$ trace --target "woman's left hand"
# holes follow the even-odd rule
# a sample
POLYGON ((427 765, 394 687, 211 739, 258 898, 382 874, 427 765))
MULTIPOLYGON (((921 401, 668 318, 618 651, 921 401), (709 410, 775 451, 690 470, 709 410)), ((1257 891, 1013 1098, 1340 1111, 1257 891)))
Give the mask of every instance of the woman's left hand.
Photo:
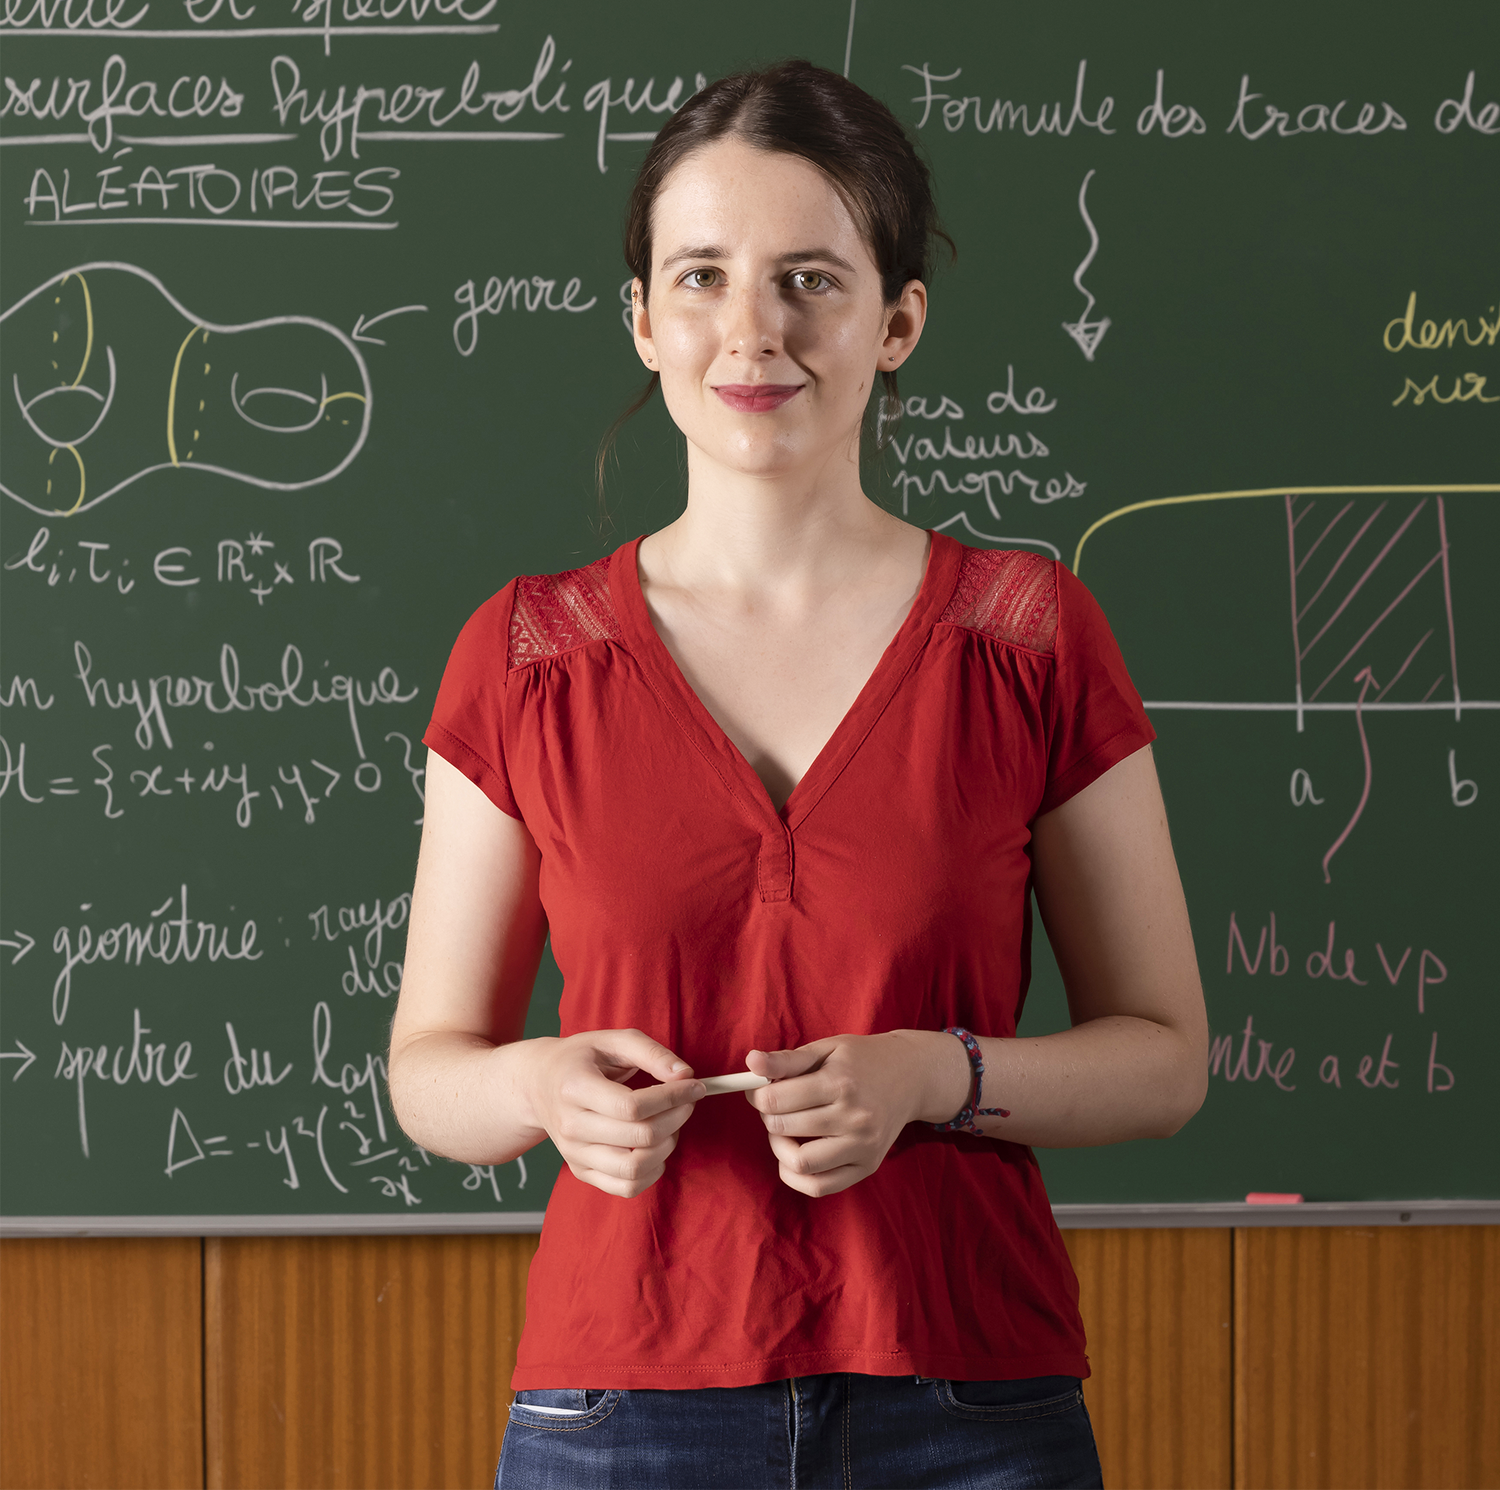
POLYGON ((745 1094, 762 1116, 783 1183, 815 1199, 849 1188, 876 1170, 904 1126, 911 1121, 946 1122, 968 1101, 972 1073, 964 1047, 955 1037, 939 1032, 903 1030, 874 1035, 841 1035, 819 1040, 790 1051, 750 1051, 746 1064, 754 1073, 771 1078, 772 1084, 745 1094))

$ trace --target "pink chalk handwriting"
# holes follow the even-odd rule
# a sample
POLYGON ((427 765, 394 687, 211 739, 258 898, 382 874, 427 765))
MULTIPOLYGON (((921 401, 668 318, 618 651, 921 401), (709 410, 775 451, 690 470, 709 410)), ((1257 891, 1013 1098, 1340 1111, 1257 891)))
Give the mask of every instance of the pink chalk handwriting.
POLYGON ((1367 1054, 1361 1057, 1356 1077, 1366 1086, 1373 1089, 1382 1086, 1395 1090, 1399 1085, 1399 1079, 1387 1075, 1388 1069, 1392 1071, 1399 1069, 1399 1063, 1390 1058, 1390 1050, 1393 1039, 1393 1034, 1387 1034, 1379 1061, 1378 1067, 1373 1057, 1367 1054))
POLYGON ((1210 1076, 1222 1074, 1224 1081, 1232 1082, 1242 1079, 1248 1082, 1257 1082, 1262 1075, 1268 1075, 1273 1083, 1283 1091, 1296 1091, 1295 1085, 1286 1083, 1285 1078, 1290 1072, 1295 1059, 1295 1048, 1285 1048, 1273 1064, 1271 1059, 1274 1043, 1256 1036, 1253 1027, 1253 1016, 1249 1016, 1239 1037, 1241 1044, 1238 1056, 1234 1055, 1235 1036, 1221 1036, 1212 1041, 1209 1059, 1210 1076), (1255 1069, 1251 1070, 1251 1039, 1256 1043, 1255 1069))
POLYGON ((1451 1068, 1437 1060, 1438 1033, 1434 1032, 1431 1039, 1428 1067, 1427 1086, 1428 1093, 1444 1092, 1452 1089, 1455 1084, 1455 1077, 1451 1068), (1438 1071, 1447 1079, 1439 1084, 1434 1084, 1438 1071))

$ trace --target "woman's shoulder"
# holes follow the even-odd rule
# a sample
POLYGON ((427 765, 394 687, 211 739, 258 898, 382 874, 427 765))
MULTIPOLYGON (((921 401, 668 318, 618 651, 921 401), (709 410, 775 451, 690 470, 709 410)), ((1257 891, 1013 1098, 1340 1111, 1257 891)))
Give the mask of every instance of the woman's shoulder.
POLYGON ((1057 561, 1045 555, 1027 550, 981 549, 960 545, 959 570, 951 597, 938 619, 938 624, 951 624, 1005 643, 1049 656, 1055 651, 1059 611, 1059 567, 1057 561))
POLYGON ((507 633, 507 662, 510 670, 549 659, 598 640, 620 640, 623 633, 610 588, 609 569, 613 556, 608 555, 585 566, 553 574, 521 576, 512 582, 507 633))
POLYGON ((619 640, 622 632, 610 590, 608 572, 611 555, 588 565, 561 573, 517 576, 473 611, 455 643, 451 659, 492 678, 498 654, 506 658, 505 674, 562 655, 597 640, 619 640))

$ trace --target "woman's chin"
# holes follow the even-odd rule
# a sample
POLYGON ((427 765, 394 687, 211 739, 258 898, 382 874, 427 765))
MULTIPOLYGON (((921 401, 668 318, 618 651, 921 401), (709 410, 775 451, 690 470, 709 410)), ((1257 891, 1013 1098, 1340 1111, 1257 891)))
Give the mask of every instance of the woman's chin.
POLYGON ((707 465, 732 475, 763 480, 784 480, 795 481, 812 476, 826 469, 833 451, 821 445, 812 448, 789 432, 755 431, 697 447, 707 465))

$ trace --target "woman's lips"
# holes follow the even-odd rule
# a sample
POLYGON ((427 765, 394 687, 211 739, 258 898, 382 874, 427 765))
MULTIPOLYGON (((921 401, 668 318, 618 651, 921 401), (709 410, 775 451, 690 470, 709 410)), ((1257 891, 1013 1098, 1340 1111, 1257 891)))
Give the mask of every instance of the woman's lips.
POLYGON ((780 407, 800 392, 802 385, 781 385, 758 384, 754 385, 719 385, 713 390, 729 407, 740 412, 768 412, 780 407))

